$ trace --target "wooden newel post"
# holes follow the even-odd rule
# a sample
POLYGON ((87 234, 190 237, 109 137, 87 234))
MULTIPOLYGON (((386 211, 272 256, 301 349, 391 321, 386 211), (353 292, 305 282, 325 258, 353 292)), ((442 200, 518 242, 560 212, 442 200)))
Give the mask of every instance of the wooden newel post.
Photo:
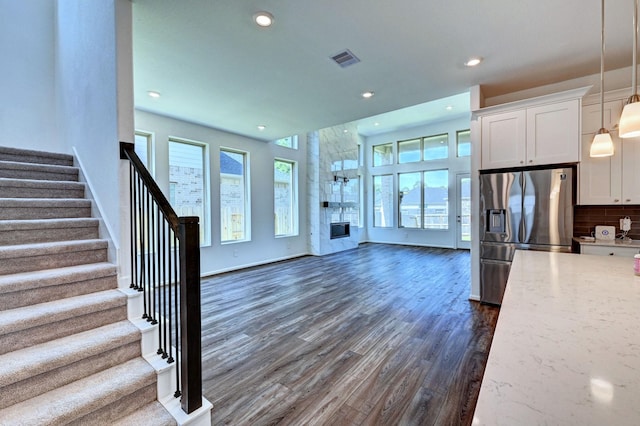
POLYGON ((181 357, 182 395, 181 404, 183 411, 189 414, 202 406, 202 375, 201 352, 201 304, 200 281, 199 222, 199 217, 179 217, 180 249, 180 309, 181 331, 181 357))

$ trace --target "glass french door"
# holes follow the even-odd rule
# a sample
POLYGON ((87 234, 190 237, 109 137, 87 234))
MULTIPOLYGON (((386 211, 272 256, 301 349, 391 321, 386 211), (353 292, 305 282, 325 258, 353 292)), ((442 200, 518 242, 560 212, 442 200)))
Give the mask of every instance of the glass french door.
POLYGON ((469 173, 456 174, 457 186, 456 221, 457 235, 457 248, 466 249, 470 249, 471 237, 471 179, 469 173))

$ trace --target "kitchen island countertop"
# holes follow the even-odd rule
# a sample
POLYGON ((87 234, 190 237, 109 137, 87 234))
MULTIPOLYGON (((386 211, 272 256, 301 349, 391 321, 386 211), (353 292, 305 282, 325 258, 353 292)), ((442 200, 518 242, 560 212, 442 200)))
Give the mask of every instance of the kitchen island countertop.
POLYGON ((487 363, 472 425, 640 425, 640 278, 634 275, 632 258, 529 251, 517 251, 511 269, 487 363))

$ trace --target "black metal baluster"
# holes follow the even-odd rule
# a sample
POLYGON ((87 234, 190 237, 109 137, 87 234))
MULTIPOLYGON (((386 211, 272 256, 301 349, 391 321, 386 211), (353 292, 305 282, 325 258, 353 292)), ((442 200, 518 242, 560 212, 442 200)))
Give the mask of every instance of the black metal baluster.
POLYGON ((167 241, 168 247, 167 266, 168 274, 167 278, 168 290, 167 288, 168 302, 167 304, 168 308, 168 343, 169 341, 168 350, 169 348, 167 363, 174 363, 173 352, 172 323, 173 319, 172 314, 172 286, 176 286, 175 285, 172 280, 172 255, 171 250, 172 232, 170 228, 169 223, 167 223, 167 241))
POLYGON ((130 193, 129 191, 130 224, 130 265, 131 269, 130 273, 131 275, 131 279, 130 288, 135 289, 137 288, 135 277, 135 261, 134 261, 136 252, 135 245, 135 207, 134 209, 135 201, 135 195, 134 184, 135 170, 132 163, 130 163, 129 179, 130 193))
MULTIPOLYGON (((157 317, 158 313, 157 302, 157 290, 155 252, 155 243, 156 239, 155 228, 155 214, 156 206, 152 197, 149 198, 150 206, 150 210, 149 214, 150 220, 150 238, 151 240, 149 245, 150 275, 150 291, 152 307, 151 314, 152 312, 152 317, 151 324, 154 325, 158 323, 157 317)), ((161 341, 159 338, 159 345, 161 341)))
POLYGON ((142 180, 137 170, 135 173, 136 179, 134 183, 134 208, 136 217, 134 218, 135 240, 133 243, 136 248, 136 254, 134 258, 134 265, 132 268, 135 272, 135 287, 139 292, 143 291, 141 283, 141 272, 139 263, 139 259, 142 252, 140 242, 141 238, 140 207, 140 202, 141 192, 140 187, 142 180))
POLYGON ((146 199, 148 195, 147 191, 141 180, 140 182, 139 216, 140 224, 140 277, 141 283, 139 291, 143 291, 143 296, 144 312, 142 318, 149 320, 150 317, 149 312, 147 284, 146 251, 147 247, 146 225, 147 221, 146 216, 146 206, 147 204, 146 199))
POLYGON ((146 259, 146 266, 145 270, 146 280, 146 290, 147 300, 149 307, 147 321, 152 323, 154 320, 153 316, 155 311, 155 307, 152 300, 153 296, 151 277, 151 231, 150 208, 150 194, 147 187, 145 202, 146 210, 145 210, 146 246, 146 251, 145 255, 146 259))
MULTIPOLYGON (((174 229, 174 235, 173 239, 174 243, 174 284, 175 282, 174 291, 174 309, 176 317, 175 324, 175 339, 176 355, 180 353, 180 343, 179 325, 178 325, 180 316, 178 296, 179 294, 179 288, 180 284, 178 278, 178 265, 179 267, 178 258, 178 242, 176 232, 174 229)), ((180 387, 181 389, 180 376, 180 365, 176 365, 176 390, 173 397, 179 397, 181 394, 180 387)), ((184 361, 180 360, 179 364, 184 361)))
MULTIPOLYGON (((153 256, 154 264, 152 269, 154 278, 153 280, 154 284, 154 293, 156 311, 155 324, 162 320, 161 316, 162 308, 162 286, 160 282, 159 263, 159 235, 158 231, 159 223, 159 209, 154 201, 154 211, 152 224, 154 232, 153 236, 154 240, 154 252, 153 256)), ((162 354, 162 323, 158 327, 158 347, 157 354, 162 354)))
POLYGON ((166 278, 166 254, 167 236, 165 232, 166 227, 164 225, 166 219, 163 214, 162 218, 163 220, 161 227, 162 243, 161 259, 162 283, 161 287, 162 291, 162 313, 164 320, 162 325, 163 327, 163 349, 162 358, 165 359, 168 357, 167 350, 167 323, 169 319, 167 316, 167 291, 170 290, 166 278))

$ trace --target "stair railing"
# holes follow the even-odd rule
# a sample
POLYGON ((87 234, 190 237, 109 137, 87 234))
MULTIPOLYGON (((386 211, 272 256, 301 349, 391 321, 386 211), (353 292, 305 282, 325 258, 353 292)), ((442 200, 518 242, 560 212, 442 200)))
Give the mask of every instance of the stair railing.
POLYGON ((152 324, 158 324, 158 354, 170 364, 177 360, 175 397, 181 397, 181 407, 188 415, 202 406, 201 318, 199 224, 198 216, 178 217, 151 175, 135 152, 133 143, 120 142, 120 159, 129 160, 130 170, 131 275, 131 288, 143 293, 144 313, 142 317, 152 324))

